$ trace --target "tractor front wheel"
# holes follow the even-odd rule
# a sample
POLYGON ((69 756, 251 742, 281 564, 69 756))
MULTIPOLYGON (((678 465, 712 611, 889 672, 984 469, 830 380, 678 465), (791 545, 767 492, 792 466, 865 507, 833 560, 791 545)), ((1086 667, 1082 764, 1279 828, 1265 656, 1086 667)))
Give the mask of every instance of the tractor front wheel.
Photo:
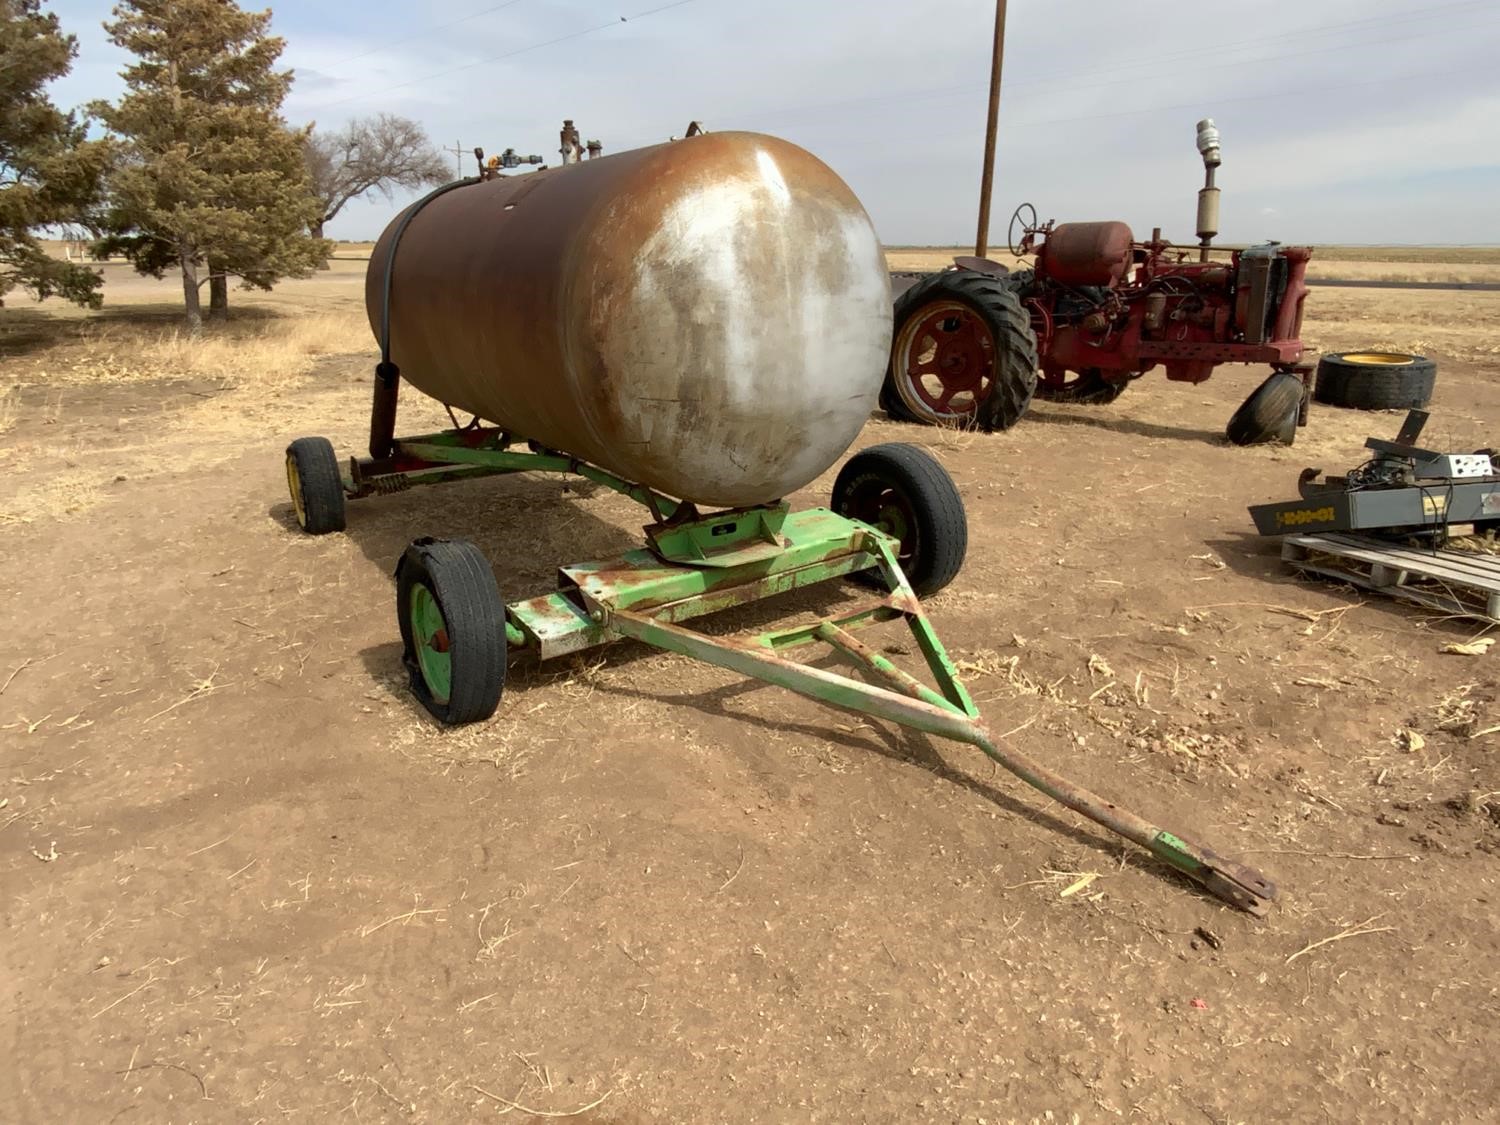
POLYGON ((1304 385, 1297 375, 1284 371, 1276 371, 1253 391, 1231 417, 1226 427, 1226 437, 1233 444, 1242 446, 1271 443, 1291 445, 1295 438, 1304 385))
POLYGON ((919 447, 903 443, 886 443, 867 448, 849 459, 835 478, 831 507, 839 514, 887 532, 898 540, 897 559, 914 592, 921 598, 939 592, 956 577, 964 561, 967 545, 967 522, 962 499, 950 475, 930 453, 919 447))
POLYGON ((403 658, 415 696, 432 715, 445 724, 456 725, 485 720, 496 711, 503 691, 506 665, 505 607, 487 559, 477 547, 466 541, 418 539, 408 547, 397 567, 397 614, 403 645, 403 658))
POLYGON ((985 432, 1008 429, 1023 417, 1035 390, 1037 378, 1037 342, 1028 314, 1008 280, 959 268, 930 275, 902 294, 895 304, 893 346, 880 404, 898 421, 981 429, 985 432))

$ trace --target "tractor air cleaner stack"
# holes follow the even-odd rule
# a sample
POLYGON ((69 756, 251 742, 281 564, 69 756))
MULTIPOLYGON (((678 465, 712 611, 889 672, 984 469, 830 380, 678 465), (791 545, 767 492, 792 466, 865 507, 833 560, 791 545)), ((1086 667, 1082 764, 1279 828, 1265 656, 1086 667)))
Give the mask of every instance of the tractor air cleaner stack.
POLYGON ((1205 168, 1205 186, 1198 192, 1197 223, 1197 235, 1200 241, 1200 262, 1210 261, 1210 246, 1213 238, 1218 232, 1220 212, 1220 191, 1215 185, 1216 170, 1221 163, 1220 136, 1212 118, 1205 118, 1197 123, 1197 148, 1202 156, 1205 168))
POLYGON ((444 724, 487 720, 501 702, 510 651, 545 660, 627 638, 787 688, 834 706, 973 745, 1041 792, 1142 846, 1231 904, 1260 915, 1277 896, 1270 880, 1088 792, 990 734, 919 601, 955 579, 966 555, 967 525, 960 493, 939 462, 920 447, 888 443, 859 451, 840 468, 828 507, 794 511, 780 498, 812 481, 848 449, 874 405, 890 340, 889 287, 881 248, 863 208, 839 178, 804 150, 767 136, 699 133, 674 143, 566 165, 548 172, 460 181, 408 209, 380 239, 369 268, 366 303, 382 349, 371 421, 371 455, 342 470, 326 438, 300 438, 287 448, 288 485, 300 527, 315 534, 344 528, 346 500, 522 470, 578 474, 639 501, 652 513, 645 547, 612 559, 561 566, 557 591, 506 604, 485 555, 465 540, 414 539, 396 567, 396 612, 413 693, 444 724), (848 577, 869 588, 869 597, 800 624, 737 637, 707 635, 683 624, 710 613, 848 577), (396 438, 397 390, 402 379, 476 420, 442 433, 396 438), (909 627, 914 646, 881 650, 855 637, 857 629, 897 620, 909 627), (861 672, 860 679, 791 657, 807 645, 835 655, 861 672), (904 668, 885 653, 915 654, 904 668))

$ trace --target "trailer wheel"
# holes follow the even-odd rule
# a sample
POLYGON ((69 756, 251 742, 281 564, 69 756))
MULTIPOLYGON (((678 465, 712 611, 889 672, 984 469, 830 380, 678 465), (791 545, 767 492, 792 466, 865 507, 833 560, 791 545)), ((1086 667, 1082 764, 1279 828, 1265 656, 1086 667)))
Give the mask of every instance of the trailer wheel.
POLYGON ((1100 369, 1088 369, 1081 372, 1063 371, 1051 376, 1044 372, 1037 385, 1036 396, 1048 402, 1071 403, 1089 405, 1106 405, 1116 400, 1128 386, 1128 380, 1112 381, 1105 379, 1100 369))
POLYGON ((1270 443, 1293 444, 1303 392, 1303 381, 1293 373, 1275 371, 1253 391, 1229 419, 1225 433, 1231 443, 1241 446, 1270 443))
MULTIPOLYGON (((897 558, 908 581, 919 598, 933 595, 945 587, 959 574, 967 549, 967 523, 962 499, 950 475, 933 456, 921 448, 903 443, 887 443, 869 447, 848 460, 837 475, 832 492, 832 508, 838 513, 888 532, 899 540, 897 558)), ((869 573, 860 580, 878 581, 869 573)))
POLYGON ((1436 364, 1424 356, 1379 352, 1359 352, 1325 355, 1319 361, 1314 389, 1314 400, 1330 405, 1366 410, 1407 409, 1424 407, 1430 400, 1435 386, 1436 364))
POLYGON ((403 658, 415 696, 432 715, 445 724, 455 725, 485 720, 495 712, 503 692, 506 662, 505 608, 490 566, 481 551, 468 541, 418 539, 408 547, 397 567, 397 614, 403 645, 403 658))
POLYGON ((331 442, 322 437, 305 437, 294 440, 286 449, 286 470, 289 490, 298 525, 309 534, 318 535, 345 530, 345 495, 337 458, 331 442))
POLYGON ((897 420, 923 424, 974 427, 987 432, 1011 428, 1023 416, 1035 391, 1037 375, 1037 345, 1029 315, 1007 279, 957 268, 925 277, 901 295, 895 303, 892 351, 880 404, 897 420))

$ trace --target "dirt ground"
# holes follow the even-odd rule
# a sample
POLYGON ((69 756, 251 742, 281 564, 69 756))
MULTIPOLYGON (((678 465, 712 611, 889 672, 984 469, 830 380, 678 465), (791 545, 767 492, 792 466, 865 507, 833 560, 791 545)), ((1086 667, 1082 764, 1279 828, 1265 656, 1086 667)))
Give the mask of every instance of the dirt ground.
MULTIPOLYGON (((0 310, 0 479, 6 655, 0 669, 0 1101, 6 1121, 445 1121, 568 1116, 588 1122, 1474 1121, 1492 1119, 1500 1091, 1498 655, 1440 655, 1479 628, 1288 574, 1273 542, 1254 538, 1245 505, 1292 494, 1302 466, 1353 467, 1369 434, 1394 435, 1400 417, 1317 408, 1294 448, 1230 448, 1218 434, 1262 372, 1226 367, 1198 388, 1147 376, 1111 407, 1038 406, 1014 431, 981 437, 871 421, 859 440, 926 443, 963 490, 972 533, 966 570, 928 608, 993 726, 1030 754, 1174 830, 1256 865, 1281 884, 1282 904, 1260 922, 1222 906, 1141 853, 1029 790, 974 751, 903 732, 630 644, 555 665, 516 665, 494 720, 453 732, 431 723, 403 686, 391 568, 415 535, 464 536, 484 548, 508 597, 547 591, 558 564, 613 555, 637 542, 643 513, 610 493, 531 475, 408 492, 351 506, 348 534, 311 539, 293 531, 281 462, 289 438, 323 432, 346 454, 362 445, 372 350, 359 316, 359 263, 237 303, 231 328, 192 343, 172 334, 172 287, 111 275, 112 311, 92 318, 51 307, 0 310)), ((1307 335, 1325 350, 1381 346, 1430 351, 1441 365, 1430 444, 1463 450, 1500 443, 1500 295, 1316 290, 1307 335)), ((856 595, 833 589, 744 622, 779 620, 856 595)), ((792 499, 823 504, 832 473, 792 499)), ((417 430, 441 417, 421 406, 403 424, 417 430)))

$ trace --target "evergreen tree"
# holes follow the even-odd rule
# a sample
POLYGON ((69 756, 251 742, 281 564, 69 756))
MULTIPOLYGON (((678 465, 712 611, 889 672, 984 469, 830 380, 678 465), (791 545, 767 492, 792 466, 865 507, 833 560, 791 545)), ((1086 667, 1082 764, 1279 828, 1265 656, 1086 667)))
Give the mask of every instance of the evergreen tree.
POLYGON ((31 232, 40 227, 85 222, 98 191, 100 175, 107 158, 107 145, 84 141, 85 127, 73 114, 60 112, 44 94, 45 84, 68 73, 77 48, 73 37, 62 34, 56 16, 41 12, 38 0, 0 0, 0 304, 7 292, 20 285, 39 299, 57 294, 82 305, 99 306, 100 275, 92 269, 47 255, 31 232))
POLYGON ((125 254, 141 272, 159 276, 174 265, 181 270, 188 321, 195 330, 201 322, 199 288, 205 279, 211 283, 211 314, 227 312, 227 276, 238 276, 246 285, 269 289, 284 276, 307 276, 327 254, 326 243, 307 234, 320 215, 302 156, 307 134, 289 129, 279 113, 294 76, 276 67, 284 41, 268 34, 271 12, 248 13, 231 0, 124 0, 104 29, 137 60, 122 73, 128 90, 116 105, 97 105, 96 113, 121 140, 122 152, 109 177, 108 233, 100 248, 125 254))

